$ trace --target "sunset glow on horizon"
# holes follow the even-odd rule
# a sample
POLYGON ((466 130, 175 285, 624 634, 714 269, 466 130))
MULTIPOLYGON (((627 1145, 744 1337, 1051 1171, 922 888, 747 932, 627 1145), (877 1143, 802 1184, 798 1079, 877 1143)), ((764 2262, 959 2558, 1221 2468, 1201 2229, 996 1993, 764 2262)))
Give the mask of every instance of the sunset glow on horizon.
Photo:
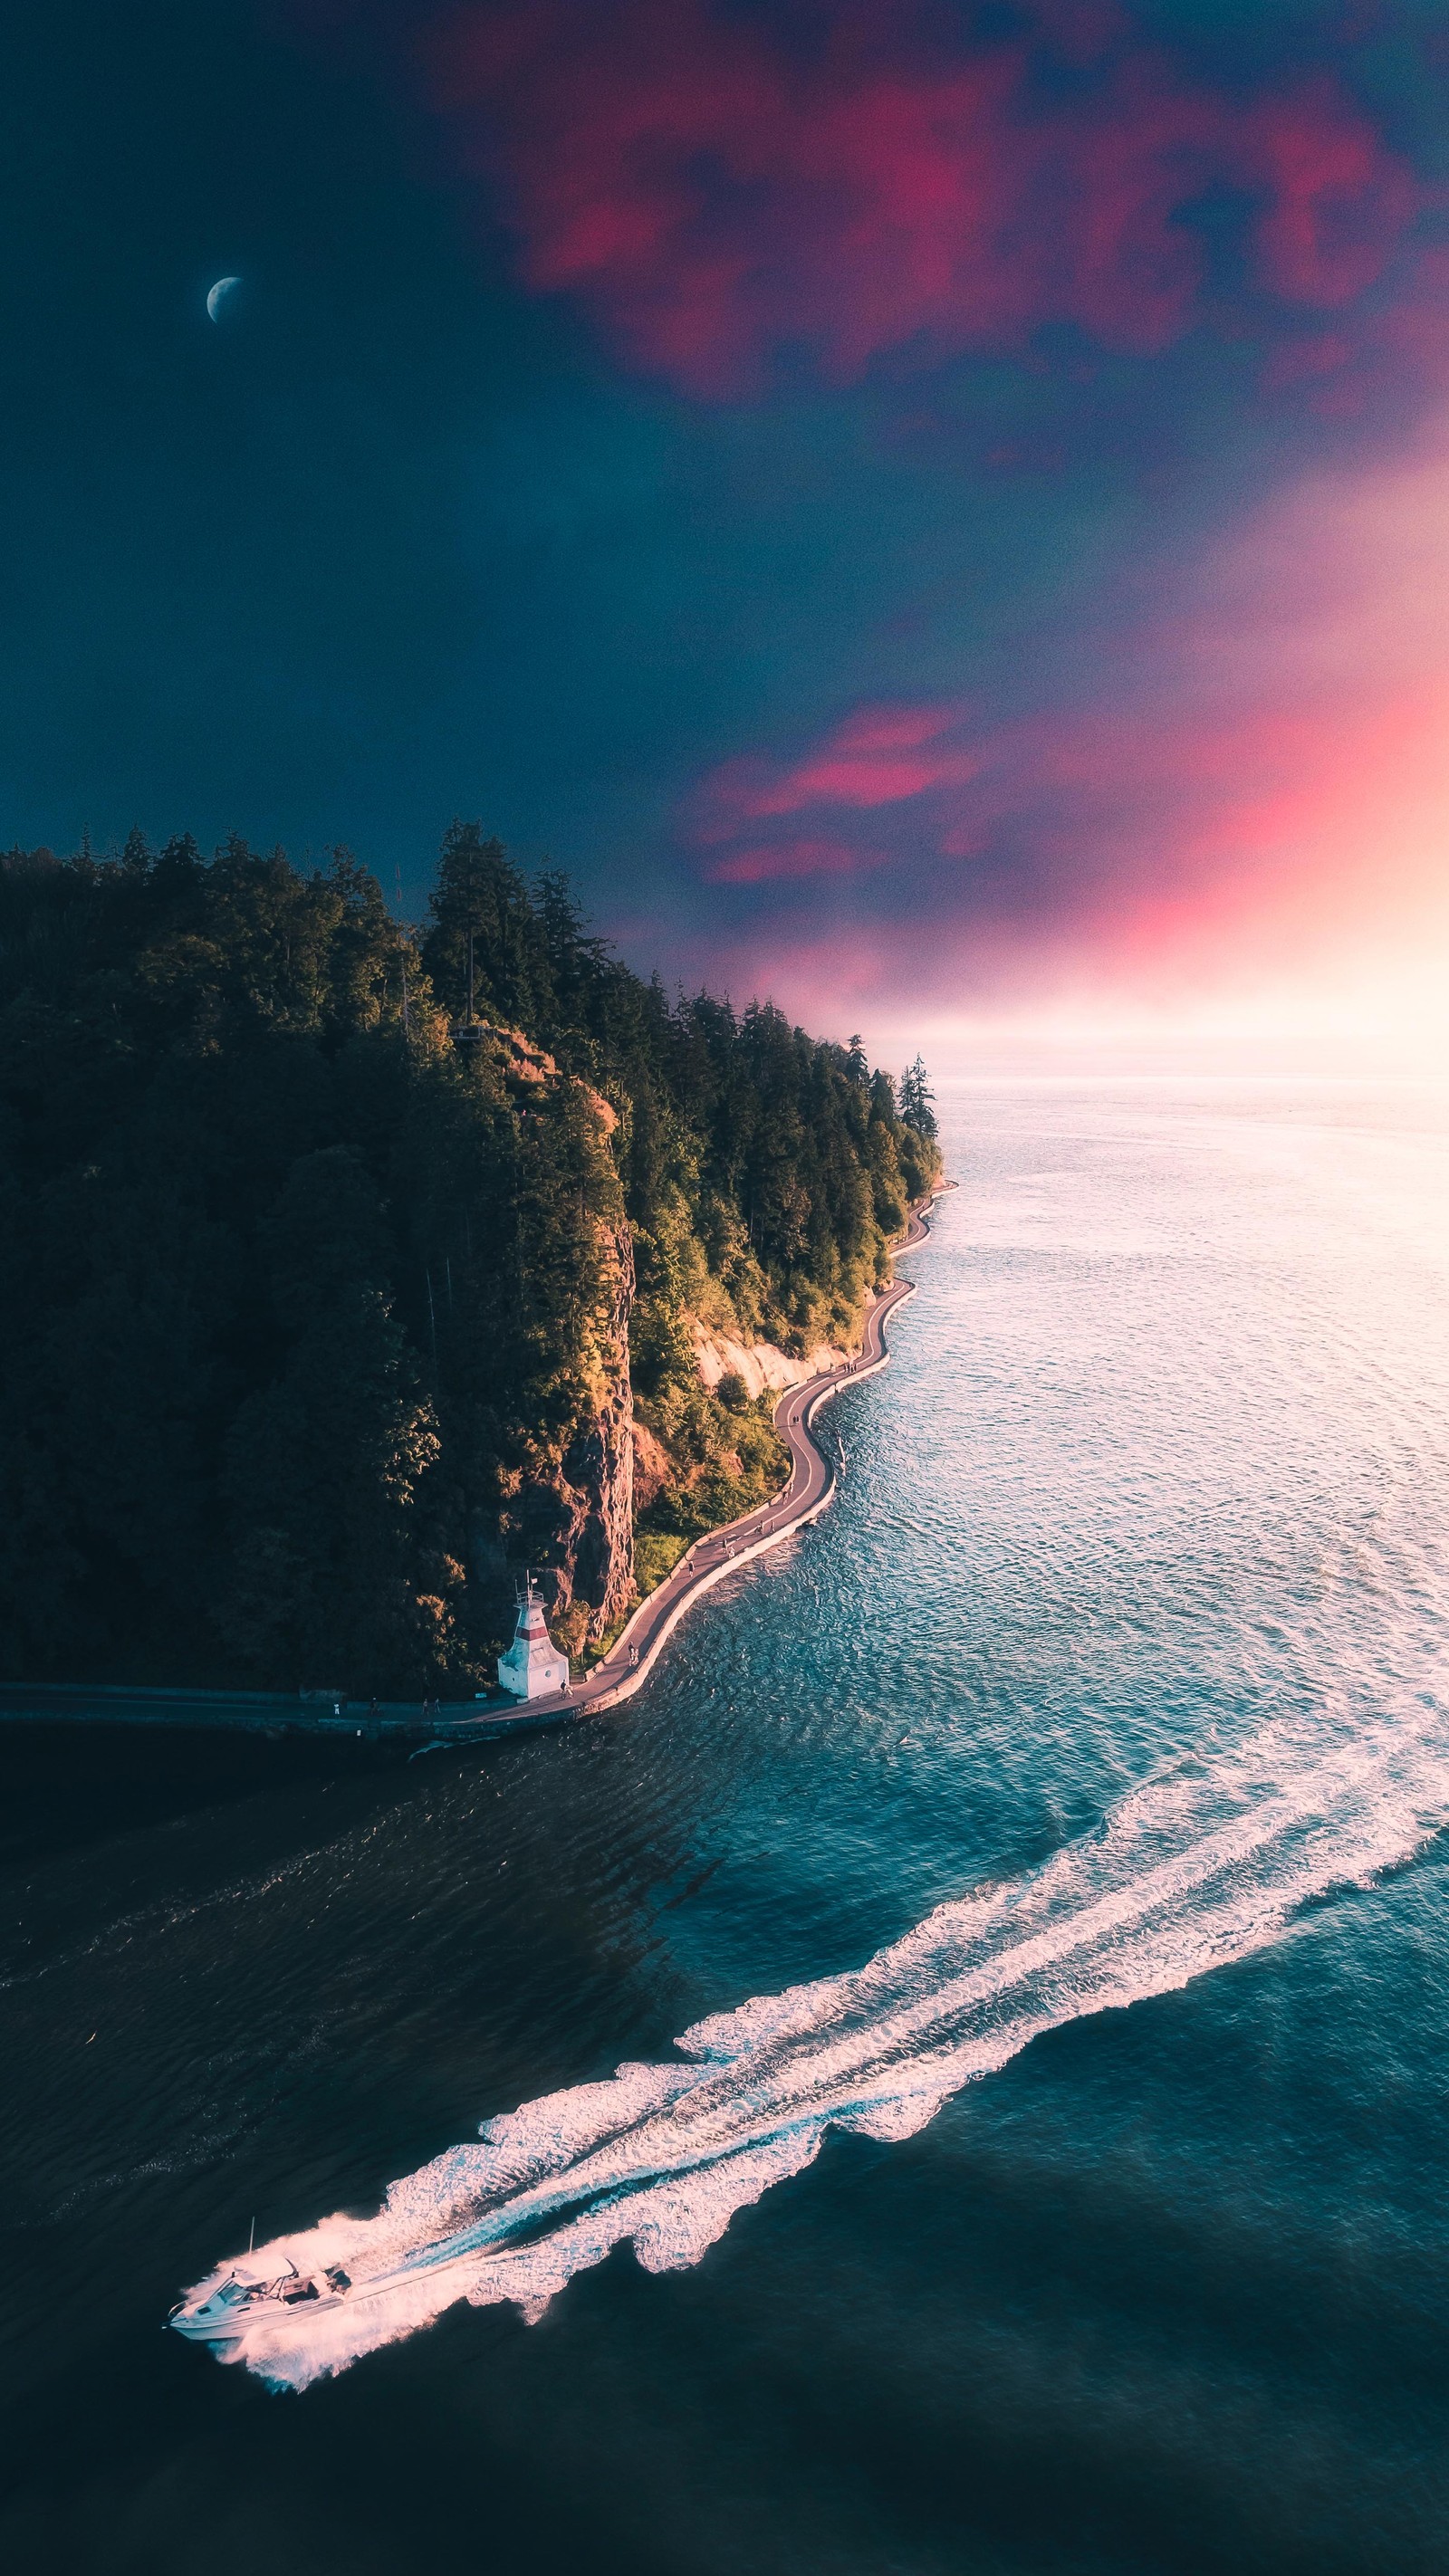
MULTIPOLYGON (((247 310, 179 361, 94 311, 84 334, 127 504, 67 453, 80 415, 54 348, 32 350, 30 441, 65 479, 62 508, 34 459, 33 625, 6 710, 16 838, 63 848, 186 829, 315 851, 342 840, 416 911, 449 816, 477 816, 528 869, 557 864, 631 963, 691 986, 774 996, 800 1023, 895 1052, 917 1025, 943 1064, 998 1044, 1236 1045, 1437 1057, 1449 938, 1449 35, 1432 0, 1254 10, 1227 0, 569 0, 288 0, 266 78, 300 83, 311 122, 363 120, 315 188, 277 127, 274 239, 251 208, 215 250, 249 279, 247 310), (182 441, 145 395, 149 367, 191 423, 182 441)), ((206 155, 183 185, 211 206, 206 155)))
POLYGON ((771 978, 803 1014, 838 1016, 844 996, 868 1022, 925 1019, 942 1058, 973 1057, 984 1047, 1107 1043, 1262 1048, 1270 1039, 1393 1062, 1449 1062, 1449 420, 1437 415, 1398 453, 1310 474, 1102 629, 1095 673, 1091 629, 1075 640, 1090 677, 1042 693, 1041 703, 993 727, 970 706, 865 707, 790 759, 729 761, 702 782, 689 821, 704 881, 776 889, 769 953, 742 941, 725 978, 741 990, 771 978), (937 910, 928 938, 919 907, 822 934, 789 904, 801 879, 858 885, 931 884, 937 910), (891 1007, 908 980, 910 1013, 891 1007))
MULTIPOLYGON (((738 424, 797 406, 802 362, 886 442, 875 473, 877 507, 934 484, 928 521, 866 577, 858 633, 830 639, 838 676, 773 666, 760 724, 739 732, 677 792, 659 856, 679 918, 663 932, 670 966, 741 993, 769 990, 811 1026, 926 1027, 943 1062, 1002 1045, 1282 1046, 1438 1060, 1449 949, 1449 254, 1442 231, 1449 190, 1374 89, 1372 52, 1332 10, 1296 52, 1195 45, 1171 9, 1020 7, 1003 34, 965 11, 691 6, 524 4, 455 9, 424 55, 444 143, 501 214, 523 285, 586 316, 616 366, 738 424), (951 476, 968 511, 1020 514, 1021 597, 982 610, 967 563, 932 586, 929 526, 952 557, 951 476), (1002 363, 1018 371, 1014 408, 1053 419, 986 442, 964 433, 973 388, 1000 387, 1002 363), (1221 410, 1222 452, 1191 455, 1187 354, 1221 410), (1102 386, 1129 370, 1141 416, 1116 412, 1102 453, 1102 386), (1203 228, 1209 204, 1234 208, 1232 236, 1203 228)), ((635 954, 649 927, 617 899, 613 920, 635 954)))

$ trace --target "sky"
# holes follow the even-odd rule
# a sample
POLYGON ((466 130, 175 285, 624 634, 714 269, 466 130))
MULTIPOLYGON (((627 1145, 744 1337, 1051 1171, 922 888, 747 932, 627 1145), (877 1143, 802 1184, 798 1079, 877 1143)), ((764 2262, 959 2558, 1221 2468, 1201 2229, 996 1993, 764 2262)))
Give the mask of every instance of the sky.
POLYGON ((34 846, 237 831, 306 862, 345 842, 413 912, 449 819, 479 817, 529 866, 560 864, 633 964, 745 998, 769 991, 808 1026, 951 1069, 1066 1054, 1436 1065, 1449 1053, 1449 45, 1444 0, 207 0, 49 0, 0 26, 1 839, 34 846))

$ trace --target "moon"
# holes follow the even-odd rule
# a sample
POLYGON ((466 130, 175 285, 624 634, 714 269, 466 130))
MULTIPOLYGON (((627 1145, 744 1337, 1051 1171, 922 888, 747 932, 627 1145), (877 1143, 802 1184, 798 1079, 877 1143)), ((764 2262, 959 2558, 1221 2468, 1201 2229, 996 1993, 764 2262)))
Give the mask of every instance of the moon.
POLYGON ((206 296, 206 309, 209 317, 214 323, 218 322, 222 306, 230 294, 241 282, 238 276, 223 276, 212 285, 206 296))

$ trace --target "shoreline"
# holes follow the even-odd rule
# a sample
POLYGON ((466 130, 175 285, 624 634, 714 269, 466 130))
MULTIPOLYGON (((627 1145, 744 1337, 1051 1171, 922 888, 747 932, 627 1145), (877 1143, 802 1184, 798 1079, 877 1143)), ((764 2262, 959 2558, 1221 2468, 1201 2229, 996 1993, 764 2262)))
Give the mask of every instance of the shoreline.
MULTIPOLYGON (((672 1632, 691 1607, 731 1573, 779 1546, 821 1515, 836 1493, 836 1469, 810 1436, 812 1420, 829 1398, 889 1365, 884 1326, 888 1316, 917 1292, 914 1281, 896 1278, 865 1310, 861 1351, 842 1366, 780 1392, 774 1411, 775 1425, 791 1453, 791 1474, 780 1495, 694 1541, 664 1580, 637 1605, 607 1655, 566 1689, 510 1709, 497 1704, 447 1703, 426 1717, 417 1703, 382 1703, 375 1710, 343 1699, 329 1716, 303 1717, 296 1696, 277 1693, 151 1690, 112 1685, 0 1685, 0 1722, 50 1724, 61 1722, 241 1732, 293 1742, 362 1742, 373 1747, 423 1738, 413 1752, 490 1742, 604 1713, 627 1702, 642 1687, 672 1632)), ((928 1242, 934 1202, 957 1184, 944 1179, 911 1209, 905 1231, 891 1250, 891 1260, 928 1242)))
MULTIPOLYGON (((891 1358, 883 1330, 887 1317, 916 1293, 916 1283, 902 1278, 880 1293, 864 1314, 861 1352, 840 1367, 780 1392, 773 1418, 791 1453, 791 1477, 779 1496, 694 1541, 668 1577, 636 1608, 609 1653, 568 1695, 559 1695, 563 1714, 606 1672, 618 1673, 617 1679, 589 1693, 588 1705, 601 1713, 630 1699, 650 1672, 669 1635, 695 1602, 737 1568, 767 1553, 819 1517, 835 1496, 837 1470, 810 1437, 810 1425, 822 1406, 845 1387, 880 1372, 891 1358), (627 1664, 629 1648, 638 1649, 637 1664, 627 1664), (627 1659, 618 1674, 621 1653, 627 1659)), ((945 1181, 910 1211, 905 1232, 890 1253, 892 1260, 930 1240, 930 1215, 936 1199, 955 1184, 945 1181)))

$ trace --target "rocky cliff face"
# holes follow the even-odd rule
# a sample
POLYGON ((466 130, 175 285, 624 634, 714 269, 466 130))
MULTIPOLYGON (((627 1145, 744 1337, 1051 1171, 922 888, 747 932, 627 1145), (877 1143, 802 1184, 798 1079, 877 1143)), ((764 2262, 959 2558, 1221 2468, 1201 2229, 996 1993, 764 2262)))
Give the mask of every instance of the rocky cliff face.
POLYGON ((819 1344, 797 1358, 762 1340, 748 1341, 738 1334, 710 1328, 697 1318, 691 1322, 690 1331, 696 1369, 702 1384, 712 1391, 726 1375, 739 1376, 751 1397, 801 1384, 824 1371, 840 1367, 852 1353, 830 1344, 819 1344))
POLYGON ((600 1369, 594 1409, 576 1430, 553 1480, 524 1486, 513 1505, 510 1556, 527 1558, 538 1572, 555 1634, 575 1652, 596 1641, 622 1617, 635 1595, 633 1516, 634 1419, 629 1360, 629 1325, 634 1293, 633 1247, 627 1224, 601 1229, 608 1304, 600 1342, 600 1369))

